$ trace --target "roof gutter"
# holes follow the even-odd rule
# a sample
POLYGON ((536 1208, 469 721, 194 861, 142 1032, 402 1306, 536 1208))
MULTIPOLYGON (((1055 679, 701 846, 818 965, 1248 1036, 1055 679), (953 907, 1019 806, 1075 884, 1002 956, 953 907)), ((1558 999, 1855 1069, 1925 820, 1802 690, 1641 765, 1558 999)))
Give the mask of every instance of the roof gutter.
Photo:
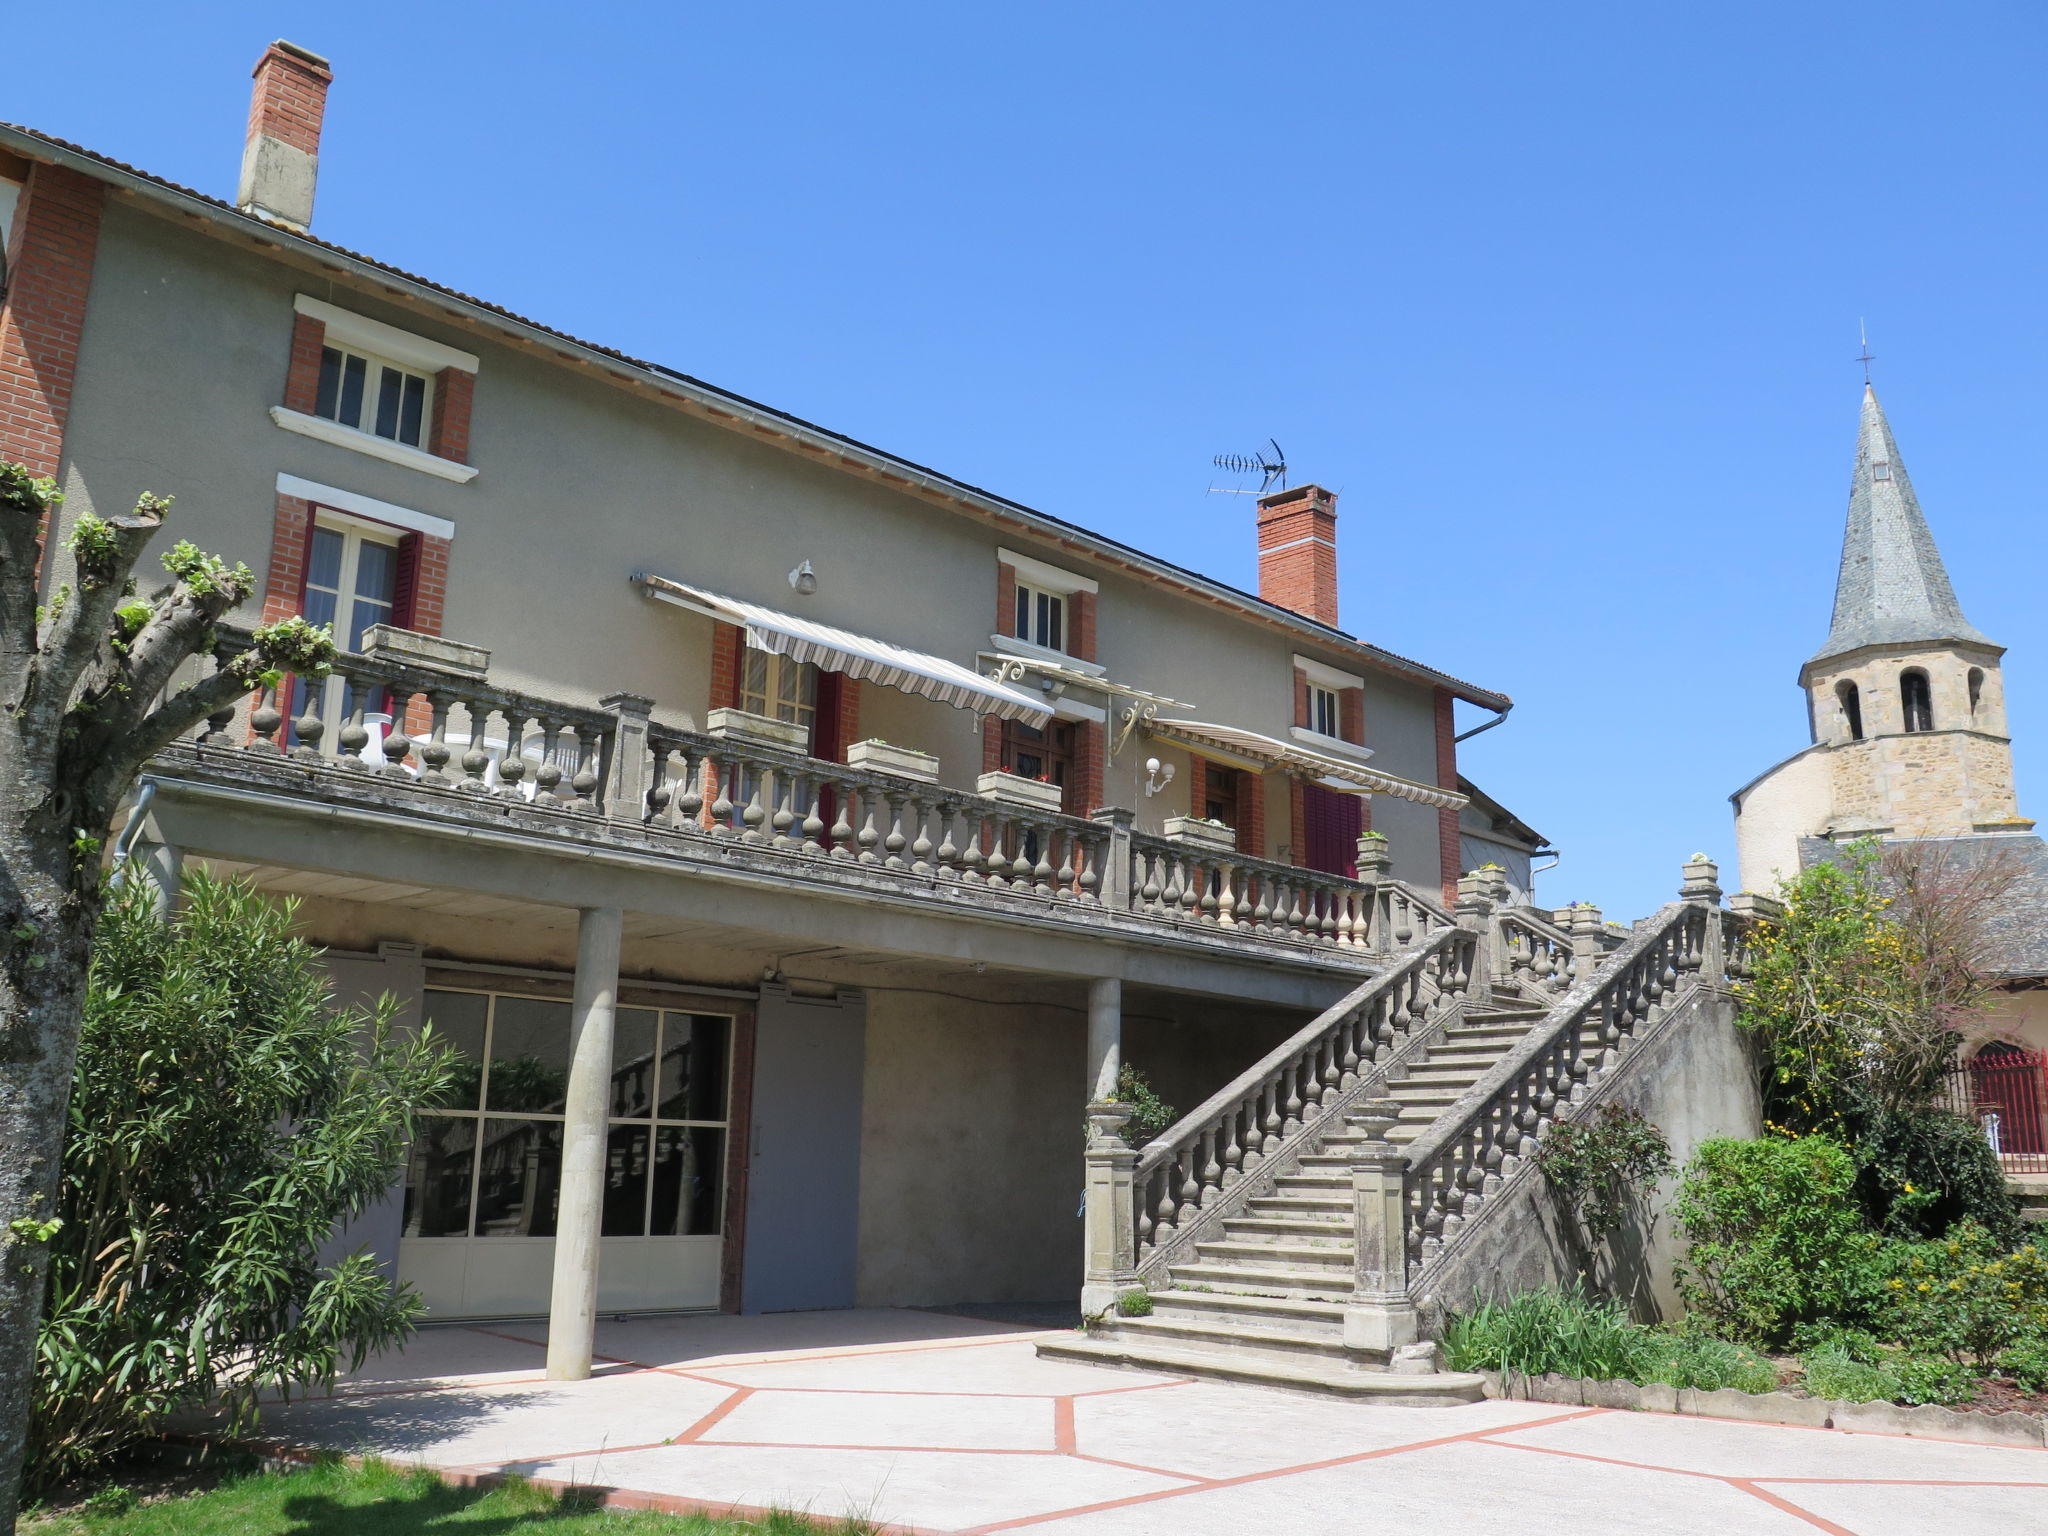
MULTIPOLYGON (((1468 739, 1503 723, 1514 706, 1511 700, 1505 700, 1499 705, 1485 705, 1481 706, 1496 709, 1494 718, 1453 737, 1453 744, 1460 743, 1468 739)), ((1468 702, 1480 702, 1468 698, 1468 702)))
POLYGON ((245 213, 224 202, 18 125, 0 123, 0 143, 30 158, 61 165, 268 246, 299 251, 313 261, 388 290, 397 289, 452 315, 656 385, 706 415, 727 418, 762 434, 788 438, 808 448, 854 462, 880 478, 959 505, 1149 577, 1370 662, 1378 669, 1439 687, 1477 706, 1506 712, 1509 696, 1485 689, 1128 546, 746 398, 731 394, 673 369, 579 339, 317 238, 245 213))

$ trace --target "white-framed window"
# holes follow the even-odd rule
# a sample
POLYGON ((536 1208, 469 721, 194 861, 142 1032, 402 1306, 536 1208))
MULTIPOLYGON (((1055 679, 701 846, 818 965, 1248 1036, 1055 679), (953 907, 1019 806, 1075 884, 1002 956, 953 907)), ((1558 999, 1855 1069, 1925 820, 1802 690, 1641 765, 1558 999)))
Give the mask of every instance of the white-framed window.
POLYGON ((365 351, 329 344, 323 346, 314 415, 414 448, 424 448, 433 404, 433 380, 426 375, 365 351))
POLYGON ((1318 734, 1335 738, 1342 736, 1340 698, 1337 691, 1311 681, 1308 686, 1308 728, 1318 734))
MULTIPOLYGON (((359 653, 369 627, 394 622, 401 560, 400 531, 345 518, 323 509, 316 514, 310 537, 301 612, 310 623, 330 626, 338 648, 359 653)), ((336 673, 319 685, 320 715, 327 724, 326 740, 331 751, 340 727, 355 709, 354 690, 336 673)), ((391 718, 385 691, 378 688, 362 700, 366 725, 379 743, 391 718)))
POLYGON ((782 655, 746 646, 742 651, 739 707, 747 712, 805 726, 806 730, 815 730, 818 670, 814 663, 800 663, 782 655))
POLYGON ((1016 636, 1048 650, 1065 652, 1067 631, 1064 595, 1027 584, 1021 580, 1016 583, 1015 622, 1016 636))

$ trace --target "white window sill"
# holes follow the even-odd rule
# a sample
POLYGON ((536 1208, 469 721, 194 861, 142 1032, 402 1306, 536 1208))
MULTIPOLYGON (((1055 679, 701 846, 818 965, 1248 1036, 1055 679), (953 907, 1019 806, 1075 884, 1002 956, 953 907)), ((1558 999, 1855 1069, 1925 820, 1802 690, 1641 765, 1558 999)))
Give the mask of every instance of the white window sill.
POLYGON ((1373 750, 1337 737, 1329 736, 1305 727, 1293 726, 1289 729, 1294 739, 1316 748, 1363 762, 1375 755, 1373 750))
POLYGON ((990 636, 991 646, 997 651, 1029 659, 1041 660, 1056 664, 1069 670, 1095 677, 1103 676, 1107 670, 1103 665, 1082 660, 1067 653, 1013 636, 996 634, 990 636))
POLYGON ((475 466, 458 463, 391 440, 322 418, 275 406, 270 409, 271 420, 283 429, 458 483, 467 483, 479 473, 475 466))

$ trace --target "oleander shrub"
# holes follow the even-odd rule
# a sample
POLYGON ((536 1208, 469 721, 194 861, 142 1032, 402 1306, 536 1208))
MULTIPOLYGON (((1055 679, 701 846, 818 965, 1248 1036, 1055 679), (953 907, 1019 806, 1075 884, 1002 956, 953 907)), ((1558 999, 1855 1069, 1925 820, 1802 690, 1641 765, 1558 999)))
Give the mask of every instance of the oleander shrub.
POLYGON ((1708 1331, 1762 1349, 1782 1348, 1803 1324, 1860 1324, 1878 1304, 1882 1240, 1866 1229, 1853 1193, 1857 1169, 1848 1152, 1827 1137, 1716 1139, 1701 1143, 1685 1170, 1672 1210, 1689 1243, 1678 1268, 1679 1290, 1689 1310, 1708 1324, 1708 1331))
POLYGON ((362 1251, 323 1265, 318 1255, 337 1226, 388 1194, 411 1136, 413 1107, 430 1101, 448 1078, 447 1054, 429 1034, 401 1031, 389 1000, 370 1010, 335 1007, 317 952, 293 934, 294 905, 264 900, 249 884, 193 875, 177 912, 161 916, 144 881, 114 883, 92 957, 53 1229, 48 1299, 38 1341, 26 1487, 44 1489, 155 1429, 172 1410, 216 1400, 246 1424, 258 1396, 331 1380, 338 1370, 404 1338, 420 1307, 362 1251))

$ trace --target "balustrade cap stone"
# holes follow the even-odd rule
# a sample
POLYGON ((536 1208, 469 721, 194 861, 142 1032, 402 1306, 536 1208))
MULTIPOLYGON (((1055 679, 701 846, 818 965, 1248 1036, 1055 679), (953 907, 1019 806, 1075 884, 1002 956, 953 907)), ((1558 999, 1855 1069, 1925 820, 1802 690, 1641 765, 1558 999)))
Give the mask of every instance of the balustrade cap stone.
POLYGON ((386 624, 376 624, 364 631, 361 655, 373 660, 421 665, 458 674, 471 680, 482 681, 487 676, 491 654, 490 649, 446 637, 433 635, 386 624))

